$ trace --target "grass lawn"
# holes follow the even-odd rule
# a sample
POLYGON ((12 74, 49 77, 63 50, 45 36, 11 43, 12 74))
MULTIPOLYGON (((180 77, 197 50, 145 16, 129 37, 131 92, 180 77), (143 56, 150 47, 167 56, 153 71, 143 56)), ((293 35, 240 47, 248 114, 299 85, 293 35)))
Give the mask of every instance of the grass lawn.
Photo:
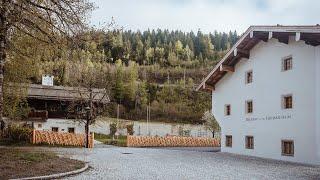
POLYGON ((18 178, 38 176, 48 175, 53 174, 71 171, 84 167, 84 162, 79 161, 66 158, 59 157, 55 154, 50 152, 34 152, 27 150, 19 150, 12 148, 0 148, 0 179, 5 179, 18 178))
POLYGON ((119 135, 120 136, 115 136, 114 140, 113 141, 112 136, 103 134, 95 133, 94 135, 94 139, 101 142, 105 143, 105 144, 118 146, 125 147, 127 146, 127 136, 119 135))

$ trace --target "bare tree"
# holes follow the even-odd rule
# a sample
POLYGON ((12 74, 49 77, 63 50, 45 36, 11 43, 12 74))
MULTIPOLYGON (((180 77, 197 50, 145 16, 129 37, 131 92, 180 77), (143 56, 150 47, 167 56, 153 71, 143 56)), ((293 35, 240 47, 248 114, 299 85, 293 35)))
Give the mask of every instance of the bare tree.
MULTIPOLYGON (((18 48, 16 48, 12 40, 12 36, 18 33, 29 36, 41 43, 49 44, 53 46, 65 42, 66 37, 70 37, 76 34, 85 28, 87 13, 93 9, 93 5, 86 0, 7 0, 0 0, 0 122, 3 118, 3 88, 4 68, 8 53, 13 52, 20 53, 18 48)), ((21 53, 22 57, 26 55, 21 53)))
POLYGON ((220 131, 221 128, 220 127, 217 121, 213 115, 212 115, 211 111, 206 111, 203 116, 202 119, 204 121, 205 121, 204 125, 206 129, 210 131, 212 133, 212 137, 214 138, 215 132, 220 131))
POLYGON ((110 100, 108 95, 106 78, 103 77, 102 71, 97 67, 92 66, 84 68, 79 67, 73 67, 73 75, 75 78, 75 80, 69 83, 74 87, 73 96, 73 101, 69 107, 74 110, 73 114, 76 114, 76 120, 84 124, 85 125, 86 143, 86 147, 88 147, 89 137, 89 128, 92 123, 94 123, 96 118, 103 113, 104 109, 106 105, 110 100))

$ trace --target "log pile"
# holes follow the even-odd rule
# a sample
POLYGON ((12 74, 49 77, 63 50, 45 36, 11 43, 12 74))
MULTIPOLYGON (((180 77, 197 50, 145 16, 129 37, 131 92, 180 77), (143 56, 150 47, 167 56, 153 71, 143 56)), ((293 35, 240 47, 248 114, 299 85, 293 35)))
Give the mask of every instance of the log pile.
POLYGON ((165 137, 149 136, 127 136, 127 146, 130 147, 220 147, 220 139, 218 138, 195 137, 187 137, 169 136, 165 137))
MULTIPOLYGON (((80 146, 84 147, 85 145, 85 134, 79 134, 63 132, 42 131, 40 130, 33 130, 32 141, 33 144, 47 144, 52 145, 71 146, 80 146)), ((93 148, 93 143, 94 135, 92 132, 89 137, 89 148, 93 148)))

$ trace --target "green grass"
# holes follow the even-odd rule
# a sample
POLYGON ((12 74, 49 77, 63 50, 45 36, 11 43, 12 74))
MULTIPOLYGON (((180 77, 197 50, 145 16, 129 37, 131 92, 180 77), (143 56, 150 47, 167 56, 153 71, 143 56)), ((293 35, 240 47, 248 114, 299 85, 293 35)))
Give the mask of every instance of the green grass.
POLYGON ((48 152, 44 153, 28 152, 23 152, 25 153, 18 152, 20 153, 16 153, 15 156, 20 159, 28 162, 39 162, 52 159, 56 157, 57 156, 53 153, 48 152))
POLYGON ((104 143, 105 144, 118 146, 125 147, 127 146, 127 136, 122 135, 116 136, 115 135, 114 141, 112 137, 113 136, 103 134, 95 133, 94 137, 95 139, 96 140, 104 143))

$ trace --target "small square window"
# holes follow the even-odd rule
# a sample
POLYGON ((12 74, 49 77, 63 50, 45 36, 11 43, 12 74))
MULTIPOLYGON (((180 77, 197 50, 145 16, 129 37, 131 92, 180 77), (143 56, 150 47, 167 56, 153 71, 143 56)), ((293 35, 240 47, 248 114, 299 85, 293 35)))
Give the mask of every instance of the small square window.
POLYGON ((52 127, 52 131, 54 132, 58 132, 59 130, 59 128, 57 127, 52 127))
POLYGON ((249 113, 253 113, 253 101, 252 100, 248 100, 247 102, 246 100, 246 113, 248 114, 249 113))
POLYGON ((282 99, 283 108, 286 109, 292 109, 293 107, 293 99, 292 95, 284 95, 282 99))
POLYGON ((42 128, 42 124, 39 123, 38 126, 38 128, 42 128))
POLYGON ((68 133, 75 133, 75 128, 68 128, 68 133))
POLYGON ((231 106, 232 105, 228 104, 226 105, 225 106, 225 116, 227 116, 231 115, 231 106))
POLYGON ((246 136, 245 141, 247 150, 248 149, 254 149, 254 137, 252 136, 246 136))
POLYGON ((226 135, 226 139, 225 146, 228 147, 232 147, 232 136, 230 135, 226 135))
POLYGON ((293 57, 289 56, 282 59, 282 71, 287 71, 292 69, 292 58, 293 57))
POLYGON ((252 83, 253 81, 253 71, 250 71, 246 72, 246 84, 252 83))
POLYGON ((281 146, 282 148, 282 155, 285 156, 294 156, 294 141, 292 140, 282 140, 281 146))

